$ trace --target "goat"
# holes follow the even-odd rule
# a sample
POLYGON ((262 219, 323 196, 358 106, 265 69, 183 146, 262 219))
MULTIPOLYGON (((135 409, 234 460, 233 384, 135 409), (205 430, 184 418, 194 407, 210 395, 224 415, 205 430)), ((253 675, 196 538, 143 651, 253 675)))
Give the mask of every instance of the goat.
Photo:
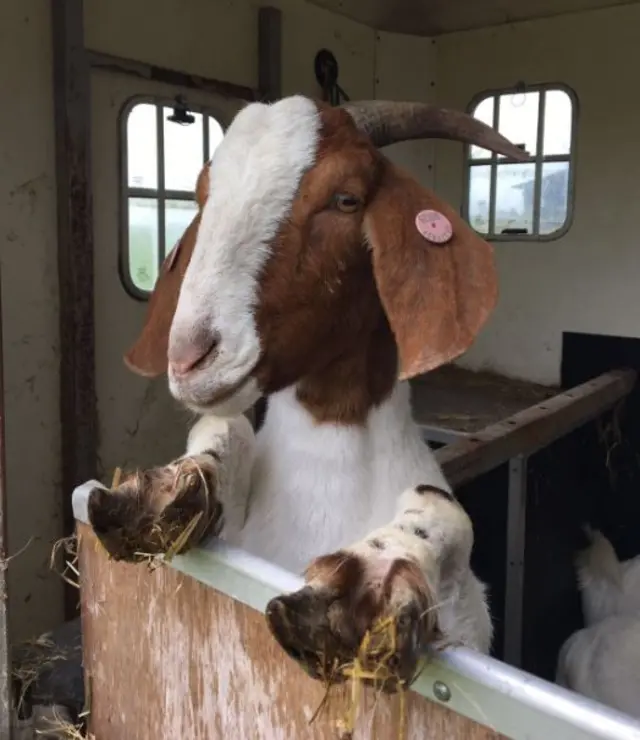
POLYGON ((171 464, 129 476, 114 490, 95 488, 89 498, 89 520, 112 557, 135 561, 137 553, 163 552, 198 514, 200 518, 183 544, 186 550, 212 534, 294 572, 305 570, 306 586, 301 591, 272 600, 267 609, 268 624, 282 647, 314 677, 326 676, 332 665, 352 661, 362 636, 378 619, 393 618, 398 626, 393 662, 399 679, 409 680, 426 646, 457 642, 487 653, 493 633, 484 586, 470 570, 473 528, 412 419, 407 379, 454 359, 469 347, 495 305, 497 288, 492 249, 445 203, 384 157, 377 148, 407 139, 437 137, 469 142, 520 161, 528 156, 488 126, 467 115, 422 104, 369 101, 333 108, 295 95, 270 105, 251 103, 237 114, 197 183, 198 214, 173 253, 165 260, 139 340, 125 357, 130 368, 143 375, 168 374, 170 393, 183 405, 201 415, 189 435, 186 454, 171 464), (267 396, 267 415, 257 437, 243 414, 262 396, 267 396))
POLYGON ((559 652, 556 683, 640 719, 640 555, 623 563, 619 561, 612 545, 599 531, 588 532, 592 544, 577 557, 577 570, 586 626, 572 634, 564 643, 559 652))

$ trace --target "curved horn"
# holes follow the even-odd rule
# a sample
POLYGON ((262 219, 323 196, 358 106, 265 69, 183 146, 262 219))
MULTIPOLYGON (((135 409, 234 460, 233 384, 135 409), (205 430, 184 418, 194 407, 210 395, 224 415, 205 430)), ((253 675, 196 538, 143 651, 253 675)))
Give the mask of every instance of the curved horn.
POLYGON ((369 136, 377 147, 383 147, 394 143, 413 139, 438 138, 454 140, 478 146, 519 161, 526 161, 529 157, 528 153, 517 147, 507 139, 492 128, 470 115, 457 111, 439 108, 425 103, 372 100, 344 104, 340 106, 349 113, 358 128, 369 136))

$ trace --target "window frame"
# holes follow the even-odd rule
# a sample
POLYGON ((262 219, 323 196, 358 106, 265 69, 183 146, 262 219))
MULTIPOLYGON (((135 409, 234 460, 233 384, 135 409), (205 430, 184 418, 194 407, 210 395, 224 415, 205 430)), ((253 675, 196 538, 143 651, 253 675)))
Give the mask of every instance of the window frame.
MULTIPOLYGON (((129 268, 129 243, 128 202, 131 197, 149 198, 162 206, 159 210, 158 239, 164 232, 164 205, 167 200, 194 201, 196 180, 194 178, 194 190, 190 192, 190 197, 186 196, 187 191, 179 190, 167 190, 164 186, 164 131, 162 112, 164 107, 173 109, 176 104, 175 96, 136 94, 125 101, 120 110, 118 117, 118 145, 120 149, 118 161, 119 170, 118 175, 118 215, 119 229, 118 270, 121 282, 127 294, 138 301, 147 302, 153 291, 144 291, 137 287, 132 279, 129 268), (157 107, 156 130, 158 163, 163 165, 158 167, 158 178, 157 187, 153 189, 129 186, 128 175, 128 144, 127 127, 129 115, 136 106, 141 104, 149 104, 157 107)), ((215 119, 225 133, 228 126, 227 116, 215 105, 203 105, 186 100, 189 113, 195 113, 215 119)), ((203 156, 209 145, 209 126, 203 126, 203 156)), ((159 249, 159 268, 164 260, 159 249)))
MULTIPOLYGON (((548 234, 487 234, 474 230, 480 237, 490 242, 553 242, 565 236, 573 224, 575 206, 576 158, 578 139, 579 100, 575 90, 565 83, 553 82, 543 82, 524 85, 487 89, 473 96, 466 109, 468 114, 473 116, 474 112, 483 100, 508 95, 542 92, 561 91, 568 95, 572 105, 570 146, 568 155, 544 155, 542 151, 544 139, 544 120, 546 95, 540 97, 538 112, 538 120, 536 154, 526 161, 535 165, 533 215, 535 219, 539 219, 541 192, 541 180, 542 164, 550 162, 567 162, 569 166, 567 190, 567 210, 565 222, 562 227, 548 234)), ((514 161, 507 157, 499 160, 496 154, 492 153, 491 157, 471 158, 471 144, 464 147, 463 180, 464 186, 461 210, 463 218, 473 227, 469 219, 469 202, 471 171, 474 166, 488 165, 492 168, 489 200, 491 214, 496 195, 497 173, 497 163, 509 163, 514 161)), ((494 109, 494 119, 493 126, 499 125, 499 109, 497 104, 494 109)))

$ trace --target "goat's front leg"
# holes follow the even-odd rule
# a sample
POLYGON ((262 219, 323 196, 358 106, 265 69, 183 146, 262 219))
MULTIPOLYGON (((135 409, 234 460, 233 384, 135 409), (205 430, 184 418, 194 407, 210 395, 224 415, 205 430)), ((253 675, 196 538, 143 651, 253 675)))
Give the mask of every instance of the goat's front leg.
POLYGON ((254 450, 254 433, 250 423, 244 416, 229 420, 207 415, 200 418, 189 434, 186 454, 167 465, 133 473, 127 476, 114 489, 96 488, 90 494, 88 505, 89 520, 97 536, 114 559, 136 562, 146 560, 151 555, 184 552, 202 541, 205 537, 216 534, 233 534, 241 528, 244 522, 254 450))
POLYGON ((354 674, 388 692, 409 684, 415 676, 418 664, 428 646, 438 647, 444 644, 461 643, 485 652, 490 648, 491 624, 483 587, 470 571, 469 560, 473 539, 472 525, 466 513, 450 493, 429 485, 421 485, 405 491, 400 498, 398 513, 393 521, 352 546, 315 560, 306 571, 304 588, 295 593, 273 599, 267 607, 267 619, 272 632, 285 651, 302 665, 312 677, 336 683, 354 674))

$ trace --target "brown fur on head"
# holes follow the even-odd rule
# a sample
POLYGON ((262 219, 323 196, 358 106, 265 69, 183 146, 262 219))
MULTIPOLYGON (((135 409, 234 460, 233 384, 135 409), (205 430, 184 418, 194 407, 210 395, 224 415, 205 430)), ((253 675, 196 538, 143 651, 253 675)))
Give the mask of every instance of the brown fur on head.
MULTIPOLYGON (((280 226, 259 279, 254 314, 262 352, 252 374, 263 393, 272 393, 297 382, 299 397, 318 419, 357 422, 390 392, 398 373, 409 378, 454 359, 468 348, 496 303, 497 286, 492 249, 448 205, 386 159, 344 110, 320 106, 321 127, 314 166, 303 175, 289 214, 280 226), (453 228, 453 236, 446 245, 433 245, 418 232, 414 217, 426 208, 445 214, 453 228)), ((127 356, 129 367, 142 374, 158 374, 166 369, 169 327, 186 267, 197 240, 199 215, 184 235, 173 270, 165 268, 154 291, 142 335, 127 356)), ((200 177, 200 203, 205 207, 210 169, 206 166, 200 177)))

